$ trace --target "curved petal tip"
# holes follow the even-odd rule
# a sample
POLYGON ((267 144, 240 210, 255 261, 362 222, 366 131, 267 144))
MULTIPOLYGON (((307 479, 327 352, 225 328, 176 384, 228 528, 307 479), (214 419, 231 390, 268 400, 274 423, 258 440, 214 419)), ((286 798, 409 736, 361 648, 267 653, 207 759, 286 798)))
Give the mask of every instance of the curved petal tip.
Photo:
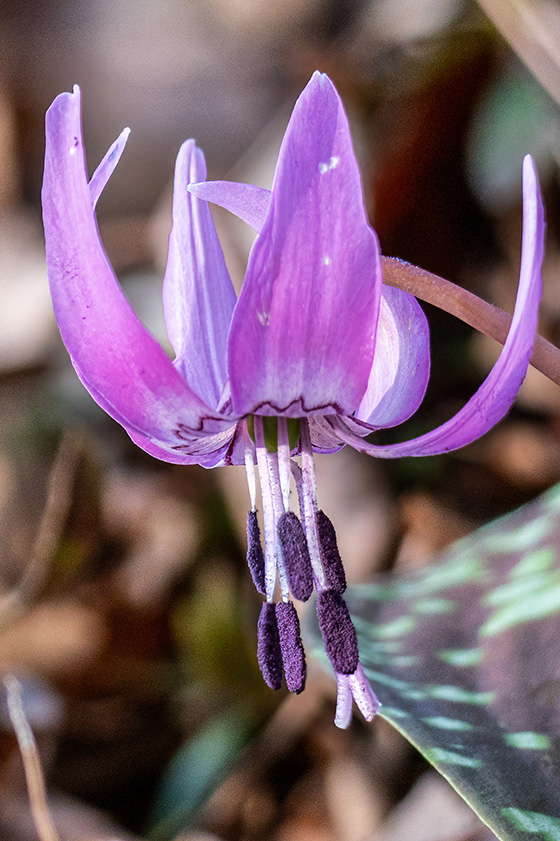
POLYGON ((359 440, 340 417, 331 420, 341 441, 373 456, 384 458, 433 455, 461 448, 482 436, 506 415, 516 396, 527 372, 537 325, 539 304, 542 292, 542 276, 541 271, 544 247, 545 221, 538 177, 534 161, 527 155, 523 163, 523 220, 521 261, 518 291, 512 321, 505 344, 496 363, 479 389, 455 416, 437 428, 417 438, 397 444, 378 446, 359 440))

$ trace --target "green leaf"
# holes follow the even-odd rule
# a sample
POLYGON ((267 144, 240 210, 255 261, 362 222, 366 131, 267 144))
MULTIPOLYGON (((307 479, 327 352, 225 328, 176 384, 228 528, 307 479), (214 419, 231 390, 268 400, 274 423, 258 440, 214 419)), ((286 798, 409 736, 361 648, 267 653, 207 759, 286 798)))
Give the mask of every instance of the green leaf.
MULTIPOLYGON (((451 547, 435 565, 410 578, 393 577, 348 590, 347 601, 358 631, 361 662, 383 704, 381 714, 418 748, 501 839, 528 841, 532 837, 560 841, 560 485, 534 502, 474 533, 451 547)), ((318 630, 313 634, 319 650, 318 630)))
POLYGON ((190 823, 206 799, 225 777, 229 769, 249 739, 251 727, 247 719, 240 710, 234 710, 214 719, 174 756, 161 782, 152 813, 148 835, 155 841, 166 841, 173 838, 190 823))

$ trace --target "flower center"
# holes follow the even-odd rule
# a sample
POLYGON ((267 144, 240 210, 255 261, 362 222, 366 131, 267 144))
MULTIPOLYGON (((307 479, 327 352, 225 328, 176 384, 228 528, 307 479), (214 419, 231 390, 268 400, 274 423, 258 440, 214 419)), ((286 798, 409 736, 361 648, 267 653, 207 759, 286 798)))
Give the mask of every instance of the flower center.
MULTIPOLYGON (((286 421, 290 450, 294 450, 298 445, 300 438, 300 421, 296 418, 280 418, 265 416, 259 416, 259 419, 262 424, 265 442, 268 452, 273 453, 277 451, 278 445, 278 428, 280 420, 286 421)), ((255 416, 249 415, 246 419, 247 430, 252 441, 256 442, 255 433, 255 416)))

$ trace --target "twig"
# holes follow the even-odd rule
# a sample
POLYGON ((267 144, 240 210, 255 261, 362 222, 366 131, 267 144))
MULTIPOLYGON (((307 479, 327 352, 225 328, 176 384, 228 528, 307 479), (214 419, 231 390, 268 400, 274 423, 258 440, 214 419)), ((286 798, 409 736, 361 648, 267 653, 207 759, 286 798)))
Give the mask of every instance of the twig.
POLYGON ((557 4, 548 0, 478 0, 479 4, 492 21, 501 34, 555 100, 560 104, 560 45, 557 35, 560 25, 560 10, 557 4))
POLYGON ((45 784, 39 756, 34 736, 23 708, 21 696, 21 686, 18 680, 12 675, 7 675, 2 678, 7 691, 7 699, 9 716, 16 735, 24 767, 31 811, 33 819, 40 841, 60 841, 60 837, 57 832, 51 817, 47 802, 45 784))
POLYGON ((0 630, 14 620, 33 600, 43 586, 50 569, 66 523, 72 502, 72 484, 83 448, 83 444, 79 436, 74 433, 64 433, 51 469, 49 480, 46 504, 42 514, 30 559, 21 579, 13 589, 0 597, 0 630))

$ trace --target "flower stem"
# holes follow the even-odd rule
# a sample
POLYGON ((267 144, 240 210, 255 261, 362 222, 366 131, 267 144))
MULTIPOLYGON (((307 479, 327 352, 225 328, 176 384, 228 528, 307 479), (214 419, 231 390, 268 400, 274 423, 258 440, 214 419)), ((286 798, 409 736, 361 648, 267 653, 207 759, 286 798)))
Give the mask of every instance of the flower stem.
MULTIPOLYGON (((395 258, 382 257, 384 283, 404 290, 412 294, 417 298, 446 311, 462 320, 477 330, 484 333, 502 344, 505 342, 511 321, 511 316, 499 308, 486 302, 470 292, 434 274, 395 258)), ((560 385, 560 349, 536 333, 530 363, 556 384, 560 385)))

